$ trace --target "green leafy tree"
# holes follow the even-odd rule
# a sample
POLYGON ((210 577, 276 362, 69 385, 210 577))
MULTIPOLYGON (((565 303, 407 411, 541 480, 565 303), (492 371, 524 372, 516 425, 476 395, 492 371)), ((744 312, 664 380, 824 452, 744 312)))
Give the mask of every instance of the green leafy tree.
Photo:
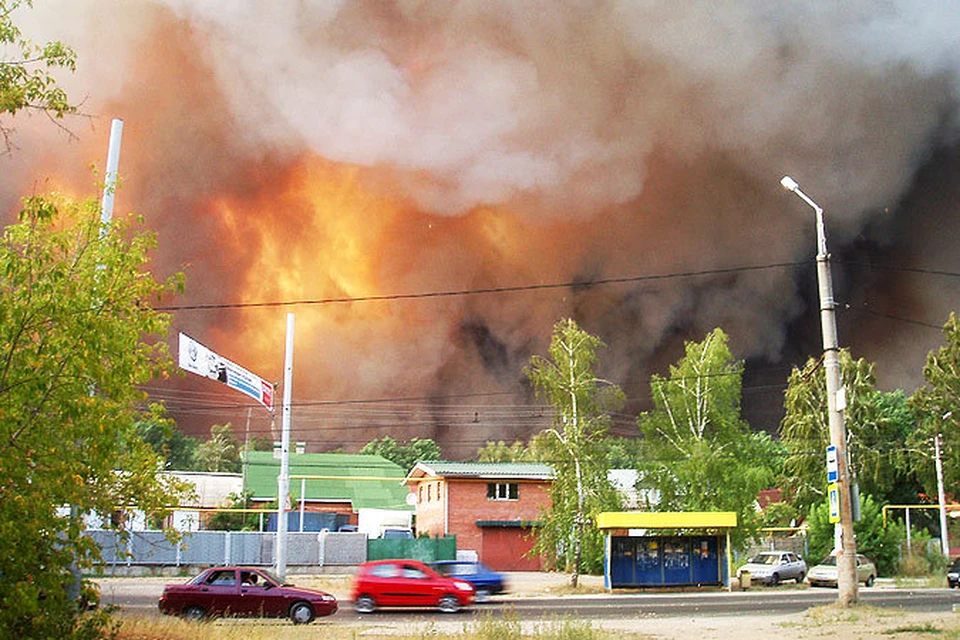
POLYGON ((221 425, 212 425, 210 431, 210 438, 197 446, 194 458, 198 470, 210 472, 239 472, 241 468, 240 452, 241 448, 239 444, 233 436, 231 424, 221 425))
POLYGON ((552 505, 545 514, 543 525, 538 529, 534 552, 545 554, 550 559, 560 557, 567 569, 572 571, 571 585, 577 587, 581 570, 599 571, 603 553, 603 539, 598 530, 586 525, 600 512, 620 508, 619 494, 609 481, 603 442, 609 430, 611 419, 607 412, 620 408, 624 396, 618 387, 596 377, 593 371, 597 360, 597 351, 604 345, 599 339, 582 330, 572 319, 561 320, 555 327, 549 349, 550 359, 534 355, 525 370, 538 395, 544 397, 554 408, 553 428, 545 430, 544 447, 555 471, 551 489, 552 505))
POLYGON ((662 511, 732 511, 737 513, 739 525, 733 540, 738 546, 754 535, 760 523, 755 505, 759 492, 771 486, 774 478, 772 466, 777 447, 765 432, 753 433, 741 416, 742 362, 733 360, 725 333, 717 327, 701 343, 686 342, 684 358, 670 368, 670 377, 654 375, 651 382, 654 409, 638 417, 638 425, 644 437, 644 460, 638 470, 641 487, 658 490, 660 498, 655 508, 662 511))
POLYGON ((927 495, 937 495, 937 479, 935 467, 933 441, 938 432, 941 437, 941 452, 945 487, 956 487, 960 482, 960 319, 952 313, 943 327, 944 345, 935 352, 929 352, 923 371, 925 384, 916 390, 909 401, 919 423, 915 432, 911 434, 908 443, 910 454, 907 464, 914 470, 927 495))
POLYGON ((477 458, 479 462, 521 462, 530 460, 530 454, 525 443, 521 441, 516 441, 509 445, 502 441, 489 441, 482 447, 478 450, 477 458))
POLYGON ((552 463, 551 457, 553 448, 551 443, 552 437, 548 432, 544 431, 533 435, 528 444, 518 441, 508 445, 503 441, 489 441, 478 450, 478 462, 539 462, 552 463))
POLYGON ((164 468, 173 471, 184 471, 194 469, 196 451, 199 443, 196 439, 185 435, 175 426, 172 420, 164 419, 160 420, 142 421, 135 424, 139 437, 150 446, 164 461, 164 468))
POLYGON ((404 468, 407 473, 420 461, 441 459, 441 449, 433 439, 412 438, 407 444, 399 443, 389 436, 368 442, 358 453, 369 455, 378 455, 404 468))
POLYGON ((8 637, 79 637, 96 632, 69 596, 75 583, 67 567, 87 568, 98 559, 98 548, 83 534, 83 513, 110 514, 120 505, 161 513, 166 505, 178 503, 180 485, 167 484, 156 475, 162 461, 137 434, 136 423, 161 419, 161 407, 147 403, 141 385, 170 371, 171 363, 164 340, 170 316, 151 310, 151 304, 181 288, 181 275, 158 283, 145 270, 154 238, 134 227, 132 218, 115 221, 108 234, 102 233, 97 202, 76 203, 55 196, 26 198, 17 224, 6 227, 0 240, 0 531, 0 627, 8 637))
MULTIPOLYGON (((66 93, 58 87, 51 71, 57 68, 74 71, 76 62, 75 52, 60 42, 52 41, 40 46, 24 37, 12 20, 17 8, 33 6, 31 0, 0 0, 0 117, 13 115, 22 110, 36 110, 58 119, 76 111, 76 107, 70 104, 66 93)), ((5 148, 9 151, 11 144, 11 129, 0 120, 0 134, 3 138, 5 148)))
POLYGON ((257 513, 243 511, 253 508, 252 498, 253 492, 247 491, 239 494, 231 493, 228 497, 229 504, 226 509, 234 509, 239 511, 217 511, 206 524, 206 529, 224 531, 259 531, 260 517, 257 513))
MULTIPOLYGON (((862 496, 860 503, 861 519, 853 524, 857 545, 857 551, 873 560, 880 575, 889 576, 897 572, 900 554, 900 544, 906 534, 902 523, 890 520, 885 526, 881 505, 870 496, 862 496)), ((829 506, 825 500, 811 506, 807 520, 809 557, 815 562, 827 556, 834 547, 834 524, 829 521, 829 506)))
MULTIPOLYGON (((846 406, 844 417, 850 472, 859 485, 861 493, 873 495, 884 502, 915 502, 916 486, 912 472, 903 461, 905 444, 914 428, 913 416, 901 392, 885 393, 876 389, 872 364, 863 359, 854 360, 847 349, 839 351, 841 384, 845 392, 846 406)), ((825 451, 830 442, 825 373, 819 361, 810 359, 801 370, 794 368, 789 377, 785 398, 785 415, 780 427, 781 440, 787 452, 780 484, 791 501, 802 512, 826 499, 826 478, 825 451)))

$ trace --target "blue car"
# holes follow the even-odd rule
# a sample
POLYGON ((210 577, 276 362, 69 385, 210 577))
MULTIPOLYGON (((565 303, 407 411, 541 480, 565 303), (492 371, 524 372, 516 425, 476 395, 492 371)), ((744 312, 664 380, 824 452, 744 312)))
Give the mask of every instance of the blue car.
POLYGON ((430 564, 436 571, 444 576, 461 579, 471 583, 476 591, 475 602, 483 602, 493 595, 507 592, 507 582, 504 575, 488 568, 480 562, 466 561, 438 561, 430 564))

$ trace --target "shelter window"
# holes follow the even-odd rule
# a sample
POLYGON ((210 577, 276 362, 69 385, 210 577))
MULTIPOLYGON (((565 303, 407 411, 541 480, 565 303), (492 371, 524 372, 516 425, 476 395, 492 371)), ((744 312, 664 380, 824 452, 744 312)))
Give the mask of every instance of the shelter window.
POLYGON ((490 500, 519 500, 519 487, 518 483, 487 483, 487 498, 490 500))

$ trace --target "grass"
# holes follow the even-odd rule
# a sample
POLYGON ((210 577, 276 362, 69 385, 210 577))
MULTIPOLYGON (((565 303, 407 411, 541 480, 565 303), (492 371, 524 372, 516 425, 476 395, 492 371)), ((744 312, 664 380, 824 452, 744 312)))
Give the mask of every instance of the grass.
POLYGON ((915 634, 919 633, 940 634, 944 632, 930 623, 926 623, 924 624, 904 625, 884 632, 885 635, 892 635, 902 633, 908 633, 915 634))
POLYGON ((170 617, 149 617, 119 616, 120 628, 116 640, 267 640, 279 637, 291 640, 303 640, 320 636, 327 640, 392 640, 442 638, 456 638, 464 640, 609 640, 624 638, 624 634, 614 634, 595 628, 590 622, 565 618, 523 624, 512 611, 499 618, 488 613, 476 616, 459 630, 442 629, 435 623, 411 624, 407 631, 396 630, 391 624, 372 618, 369 625, 353 626, 338 626, 319 620, 310 625, 294 626, 284 621, 242 620, 224 619, 201 623, 193 623, 170 617), (390 627, 381 633, 377 628, 390 627))

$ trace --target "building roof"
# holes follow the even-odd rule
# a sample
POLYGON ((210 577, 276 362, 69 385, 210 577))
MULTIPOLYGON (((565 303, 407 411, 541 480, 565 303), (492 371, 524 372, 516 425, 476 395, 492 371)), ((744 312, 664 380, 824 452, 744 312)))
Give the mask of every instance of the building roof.
POLYGON ((204 508, 221 507, 227 505, 231 502, 231 494, 239 495, 242 490, 242 476, 238 473, 206 472, 176 471, 161 472, 162 475, 186 482, 192 485, 196 499, 180 506, 185 507, 199 507, 204 508))
POLYGON ((408 475, 406 481, 408 483, 428 478, 458 478, 549 481, 553 479, 554 473, 551 466, 540 463, 496 463, 429 461, 418 462, 408 475))
MULTIPOLYGON (((364 508, 370 508, 413 511, 407 500, 410 490, 404 484, 405 473, 402 467, 380 456, 353 454, 291 454, 289 459, 290 487, 290 501, 295 505, 300 499, 301 486, 305 487, 305 499, 309 502, 350 502, 354 511, 364 508)), ((246 466, 246 481, 245 490, 252 492, 254 500, 276 500, 278 493, 278 478, 281 461, 270 452, 250 451, 242 455, 246 466)))

